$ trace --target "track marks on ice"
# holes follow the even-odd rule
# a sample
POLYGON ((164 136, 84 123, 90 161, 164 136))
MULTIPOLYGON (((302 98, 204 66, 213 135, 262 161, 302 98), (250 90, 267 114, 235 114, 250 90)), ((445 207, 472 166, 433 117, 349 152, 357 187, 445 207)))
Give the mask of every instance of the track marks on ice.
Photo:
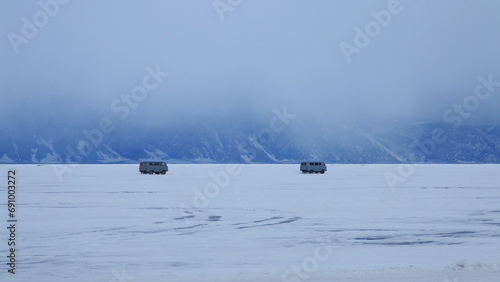
MULTIPOLYGON (((260 227, 267 226, 279 225, 284 224, 291 223, 300 219, 302 218, 300 217, 294 217, 285 220, 263 224, 254 225, 246 226, 240 226, 236 228, 239 229, 243 229, 260 227)), ((268 221, 272 220, 274 221, 277 219, 281 219, 281 217, 277 217, 273 218, 261 221, 260 222, 268 221)), ((256 221, 252 222, 255 223, 255 222, 256 221)), ((258 220, 257 222, 259 222, 258 220)))

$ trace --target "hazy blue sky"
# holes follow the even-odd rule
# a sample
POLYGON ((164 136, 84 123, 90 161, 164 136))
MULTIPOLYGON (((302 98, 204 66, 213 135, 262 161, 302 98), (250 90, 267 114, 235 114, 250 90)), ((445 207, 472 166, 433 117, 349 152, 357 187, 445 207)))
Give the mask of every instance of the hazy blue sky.
MULTIPOLYGON (((479 75, 500 82, 500 0, 464 1, 398 1, 276 0, 219 0, 219 12, 212 1, 179 0, 175 1, 68 1, 64 4, 51 0, 40 0, 48 6, 43 8, 38 1, 2 1, 0 12, 0 117, 5 120, 8 116, 27 119, 62 118, 76 121, 94 117, 126 118, 155 117, 158 121, 179 119, 180 115, 198 117, 233 117, 243 114, 266 114, 273 108, 285 106, 300 117, 321 116, 330 123, 355 119, 384 120, 429 120, 442 121, 446 110, 474 95, 479 75), (169 74, 145 96, 127 116, 120 96, 129 95, 134 87, 142 85, 148 66, 169 74), (357 28, 364 30, 368 27, 373 36, 365 46, 356 45, 357 28), (359 49, 347 59, 341 48, 343 42, 359 49), (378 24, 372 10, 382 18, 378 24)), ((474 98, 469 98, 470 108, 475 107, 467 122, 500 123, 500 88, 474 106, 474 98)), ((150 87, 156 81, 148 80, 150 87)))

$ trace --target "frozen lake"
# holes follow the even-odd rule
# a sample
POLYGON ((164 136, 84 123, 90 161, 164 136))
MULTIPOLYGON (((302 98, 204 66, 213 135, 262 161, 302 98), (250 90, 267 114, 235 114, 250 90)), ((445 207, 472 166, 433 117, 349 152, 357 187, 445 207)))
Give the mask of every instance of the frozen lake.
POLYGON ((1 281, 348 281, 500 281, 500 165, 416 165, 413 173, 391 188, 386 179, 387 172, 398 174, 398 165, 329 165, 326 174, 301 174, 298 165, 198 165, 170 165, 167 175, 140 175, 137 165, 73 165, 69 166, 3 165, 0 202, 5 226, 1 228, 1 281), (7 191, 7 169, 15 169, 17 177, 16 275, 7 272, 7 191))

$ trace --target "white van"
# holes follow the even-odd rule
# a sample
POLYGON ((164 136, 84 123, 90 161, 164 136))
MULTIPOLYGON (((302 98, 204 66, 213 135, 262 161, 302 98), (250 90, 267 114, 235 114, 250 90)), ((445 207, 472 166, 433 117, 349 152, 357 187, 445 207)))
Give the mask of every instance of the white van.
POLYGON ((165 162, 157 161, 147 161, 143 162, 140 162, 139 170, 141 174, 155 174, 153 173, 160 174, 164 174, 168 171, 168 167, 165 162))
POLYGON ((319 173, 324 174, 327 169, 327 168, 324 162, 311 162, 307 161, 309 162, 301 162, 300 169, 301 172, 304 173, 319 173))

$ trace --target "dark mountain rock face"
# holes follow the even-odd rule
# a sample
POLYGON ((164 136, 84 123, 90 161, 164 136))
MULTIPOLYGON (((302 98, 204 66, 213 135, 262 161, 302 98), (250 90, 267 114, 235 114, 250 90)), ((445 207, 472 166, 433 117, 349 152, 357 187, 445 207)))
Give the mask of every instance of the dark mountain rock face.
POLYGON ((304 160, 320 160, 329 163, 413 163, 417 162, 430 163, 500 163, 500 126, 476 126, 464 125, 456 128, 448 124, 424 122, 382 126, 364 123, 331 127, 324 127, 296 122, 280 127, 248 121, 215 123, 204 122, 147 129, 140 127, 118 128, 110 132, 104 132, 98 129, 82 130, 54 123, 39 125, 34 129, 27 126, 15 128, 3 128, 0 137, 0 163, 136 163, 141 160, 159 159, 174 163, 294 163, 304 160))

